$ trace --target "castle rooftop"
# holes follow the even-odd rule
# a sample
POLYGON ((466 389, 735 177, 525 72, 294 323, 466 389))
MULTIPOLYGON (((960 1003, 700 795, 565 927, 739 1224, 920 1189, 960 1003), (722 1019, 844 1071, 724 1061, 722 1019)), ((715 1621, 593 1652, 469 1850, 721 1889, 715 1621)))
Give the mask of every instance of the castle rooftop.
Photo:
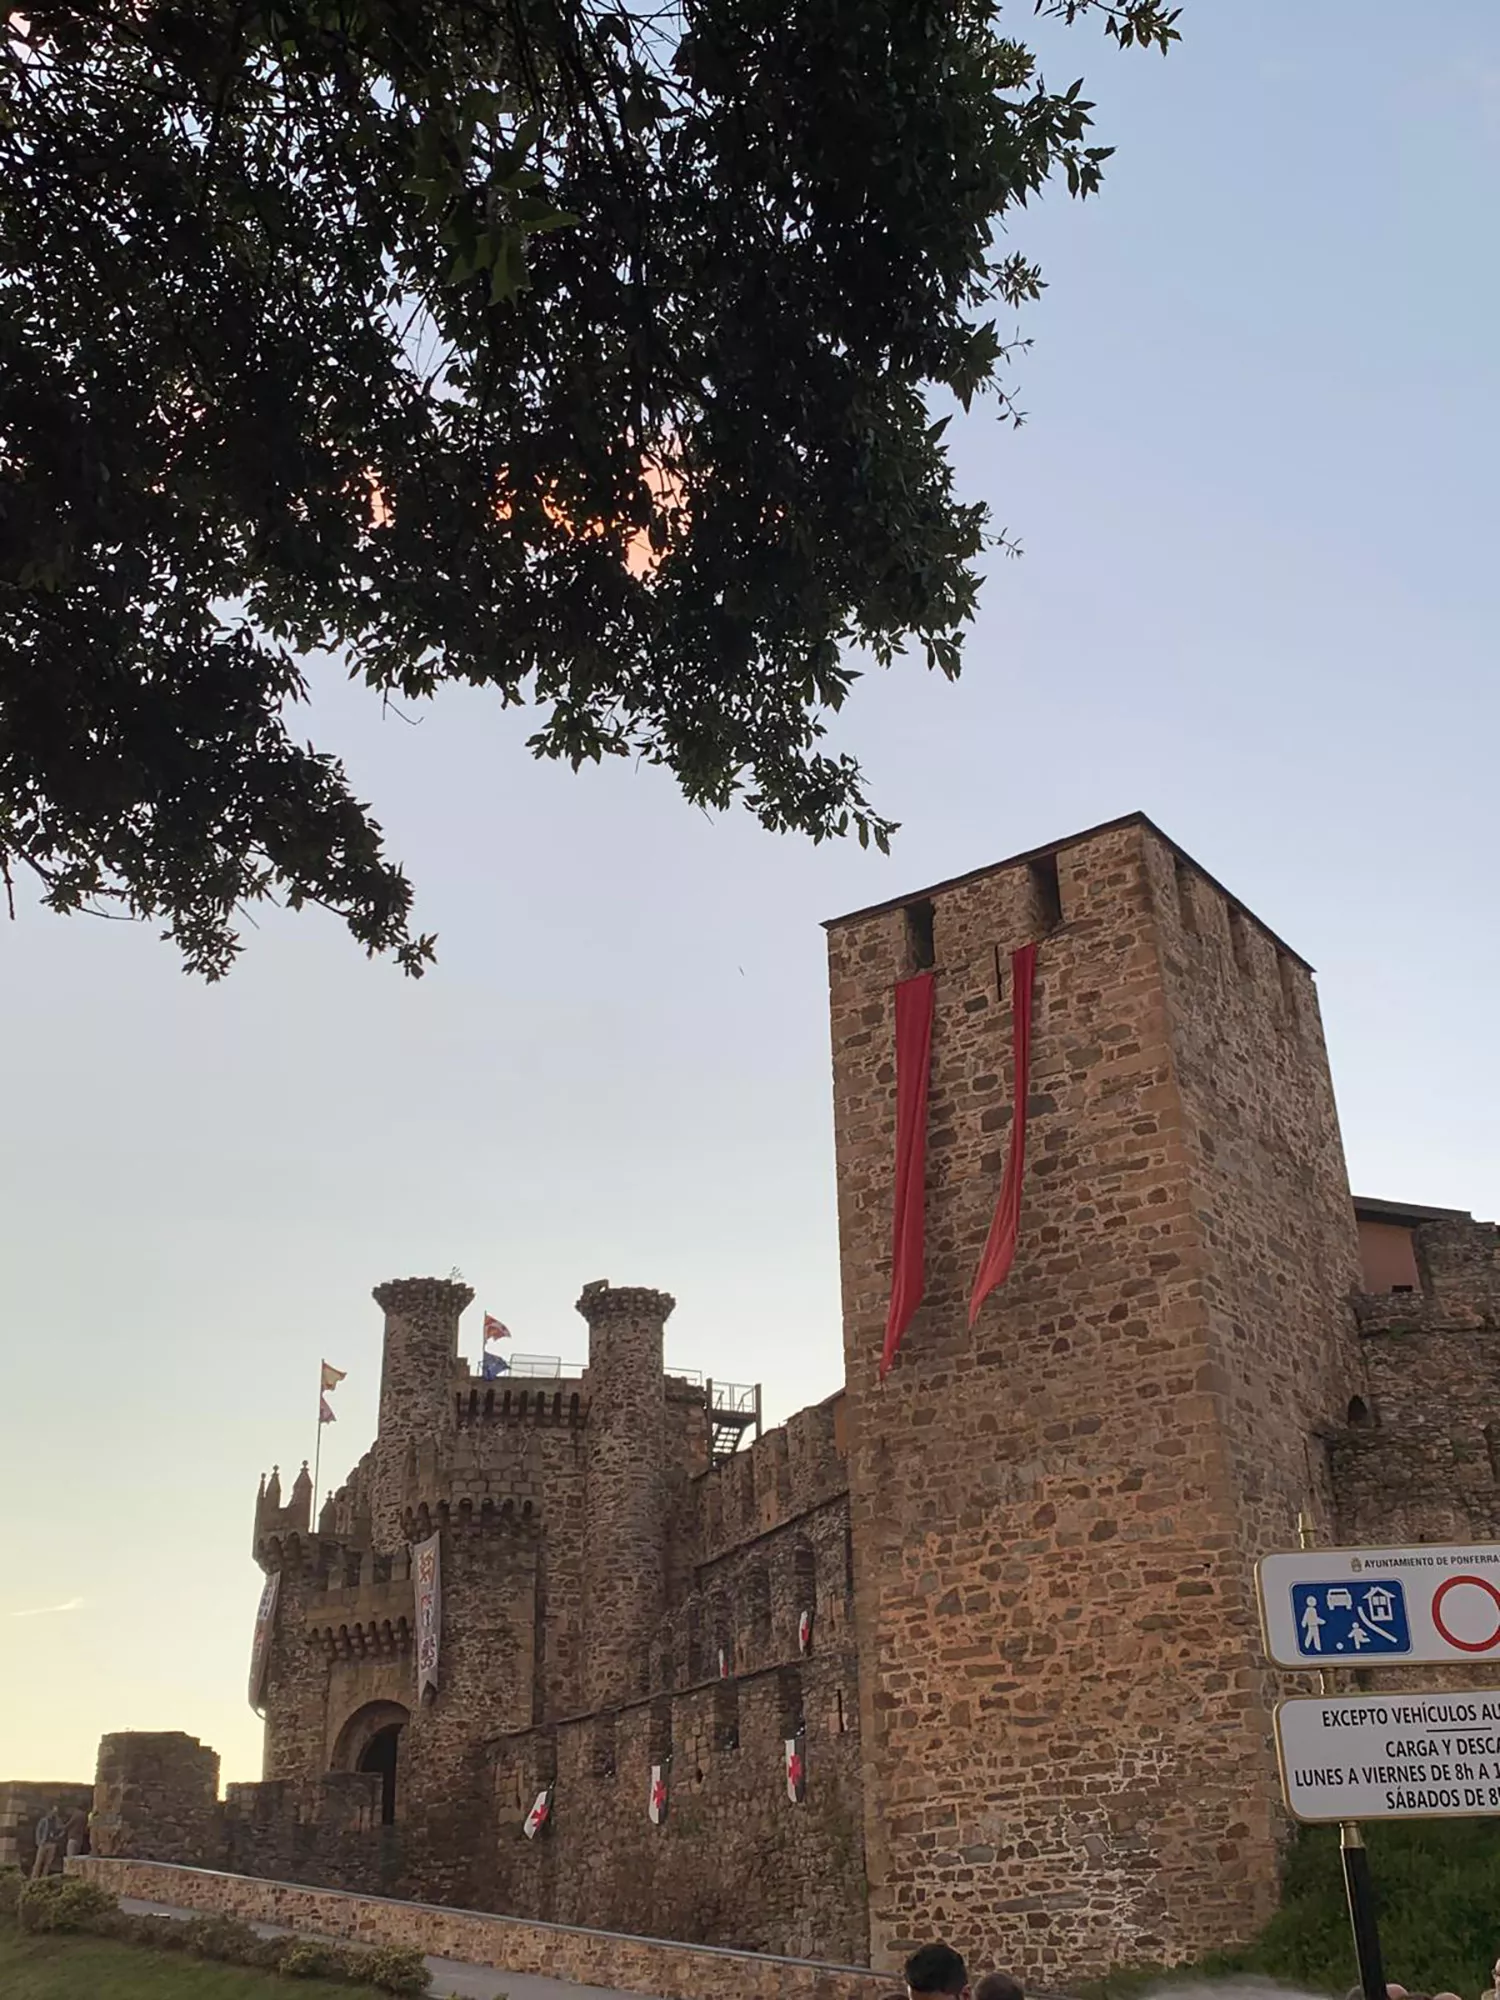
POLYGON ((825 920, 822 928, 829 931, 885 913, 897 911, 914 902, 933 897, 1026 864, 1045 860, 1100 836, 1131 827, 1147 828, 1180 862, 1190 867, 1245 915, 1282 951, 1311 973, 1316 969, 1144 812, 1136 811, 1082 830, 1052 842, 880 902, 825 920))

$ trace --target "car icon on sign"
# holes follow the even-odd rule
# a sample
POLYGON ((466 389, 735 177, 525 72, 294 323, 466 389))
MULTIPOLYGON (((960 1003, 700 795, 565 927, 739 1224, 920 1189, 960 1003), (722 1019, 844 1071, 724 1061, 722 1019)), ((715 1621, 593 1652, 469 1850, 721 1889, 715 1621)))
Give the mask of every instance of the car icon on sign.
POLYGON ((1329 1610, 1353 1611, 1353 1600, 1350 1590, 1343 1588, 1331 1588, 1327 1594, 1326 1602, 1329 1610))

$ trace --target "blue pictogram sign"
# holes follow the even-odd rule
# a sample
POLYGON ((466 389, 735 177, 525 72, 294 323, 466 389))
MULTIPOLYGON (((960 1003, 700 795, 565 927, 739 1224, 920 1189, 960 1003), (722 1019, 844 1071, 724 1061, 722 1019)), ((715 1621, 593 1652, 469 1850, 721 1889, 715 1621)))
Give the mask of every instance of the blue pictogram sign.
POLYGON ((1325 1583, 1298 1583, 1291 1585, 1292 1607, 1299 1652, 1306 1658, 1352 1657, 1405 1654, 1411 1650, 1411 1637, 1403 1586, 1398 1579, 1366 1579, 1325 1583))

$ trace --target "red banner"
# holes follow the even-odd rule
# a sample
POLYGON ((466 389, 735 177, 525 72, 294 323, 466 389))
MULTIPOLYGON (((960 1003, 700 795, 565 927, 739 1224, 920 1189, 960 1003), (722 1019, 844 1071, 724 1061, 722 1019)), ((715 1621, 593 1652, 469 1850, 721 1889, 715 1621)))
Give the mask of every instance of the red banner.
POLYGON ((928 972, 898 983, 895 990, 895 1024, 897 1109, 891 1292, 879 1379, 886 1378, 903 1335, 921 1300, 925 1279, 925 1167, 934 987, 934 975, 928 972))
POLYGON ((1026 1141, 1034 978, 1037 948, 1033 942, 1018 949, 1012 954, 1012 999, 1014 1071, 1014 1109, 1009 1145, 994 1217, 978 1267, 969 1308, 969 1323, 972 1328, 986 1296, 1007 1277, 1012 1265, 1018 1240, 1026 1141))

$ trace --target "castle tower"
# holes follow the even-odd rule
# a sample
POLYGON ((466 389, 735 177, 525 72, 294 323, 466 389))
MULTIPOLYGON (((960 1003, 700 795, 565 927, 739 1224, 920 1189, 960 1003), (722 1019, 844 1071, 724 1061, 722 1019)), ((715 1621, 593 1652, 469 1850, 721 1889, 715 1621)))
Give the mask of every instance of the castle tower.
POLYGON ((585 1693, 590 1708, 611 1705, 647 1692, 650 1646, 664 1605, 665 1441, 664 1325, 676 1302, 666 1293, 640 1288, 613 1288, 601 1282, 586 1286, 577 1307, 589 1325, 584 1588, 587 1635, 585 1693))
POLYGON ((1040 1977, 1103 1972, 1119 1960, 1172 1961, 1245 1936, 1273 1907, 1279 1807, 1252 1584, 1254 1555, 1292 1542, 1299 1505, 1329 1510, 1323 1436, 1343 1422, 1358 1376, 1347 1296, 1357 1282, 1355 1227, 1310 970, 1139 815, 828 927, 855 1586, 873 1963, 934 1934, 1040 1977), (886 1384, 876 1384, 890 1286, 895 1143, 894 986, 925 968, 935 977, 926 1189, 926 1289, 886 1384), (1010 953, 1038 941, 1026 1178, 1015 1266, 969 1328, 968 1300, 995 1204, 1014 1103, 1010 953))
POLYGON ((391 1552, 402 1544, 402 1513, 408 1449, 438 1439, 454 1428, 453 1381, 457 1360, 458 1321, 474 1294, 466 1283, 430 1278, 405 1278, 378 1285, 372 1295, 385 1314, 378 1436, 375 1453, 372 1529, 375 1548, 391 1552))

